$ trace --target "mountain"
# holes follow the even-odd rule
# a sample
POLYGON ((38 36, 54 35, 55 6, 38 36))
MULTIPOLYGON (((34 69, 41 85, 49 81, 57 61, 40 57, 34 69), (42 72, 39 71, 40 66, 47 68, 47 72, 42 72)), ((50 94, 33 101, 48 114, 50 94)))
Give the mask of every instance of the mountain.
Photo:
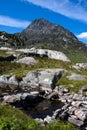
POLYGON ((42 19, 37 19, 32 22, 28 27, 19 34, 17 35, 23 42, 24 40, 24 46, 27 47, 32 48, 30 47, 43 48, 55 50, 61 51, 65 53, 70 59, 76 62, 87 62, 87 47, 84 43, 80 42, 74 34, 63 27, 59 25, 55 24, 52 23, 46 20, 41 18, 42 19))
POLYGON ((71 60, 71 61, 76 62, 87 62, 87 47, 84 43, 80 42, 74 34, 68 30, 61 26, 60 25, 54 24, 44 19, 40 18, 33 21, 26 29, 19 33, 13 34, 8 34, 5 32, 0 32, 0 46, 6 46, 16 48, 29 48, 33 47, 38 48, 48 49, 60 51, 66 54, 71 60))

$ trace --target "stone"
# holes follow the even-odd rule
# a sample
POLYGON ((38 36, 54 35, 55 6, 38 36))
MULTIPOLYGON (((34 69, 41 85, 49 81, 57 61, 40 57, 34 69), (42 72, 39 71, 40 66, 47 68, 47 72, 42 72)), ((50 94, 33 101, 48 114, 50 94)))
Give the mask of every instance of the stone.
POLYGON ((37 61, 32 57, 25 57, 23 58, 18 60, 15 62, 22 64, 33 65, 37 63, 37 61))
POLYGON ((83 121, 87 120, 87 110, 85 111, 84 111, 81 109, 76 109, 74 113, 76 114, 74 115, 78 117, 78 120, 79 118, 82 122, 83 121))
POLYGON ((44 123, 47 124, 51 123, 52 122, 52 118, 48 115, 44 118, 44 123))
POLYGON ((53 116, 56 120, 57 119, 61 113, 62 110, 60 109, 58 109, 54 111, 53 116))
POLYGON ((8 81, 9 85, 9 86, 11 89, 19 87, 18 86, 18 81, 15 75, 14 75, 10 77, 8 81))
POLYGON ((72 101, 72 103, 71 104, 76 107, 78 107, 82 105, 82 101, 72 101))
POLYGON ((50 90, 48 89, 52 90, 56 87, 56 83, 62 76, 62 75, 66 73, 66 71, 62 69, 44 69, 42 70, 32 71, 27 74, 26 77, 24 77, 22 82, 20 82, 20 86, 25 85, 23 84, 27 84, 24 86, 28 85, 26 86, 37 86, 35 87, 39 86, 39 88, 43 90, 48 90, 46 89, 50 90))
POLYGON ((65 111, 63 112, 59 115, 59 118, 62 120, 67 120, 69 116, 69 113, 65 111))
POLYGON ((3 97, 3 104, 7 103, 10 104, 12 103, 13 104, 18 101, 20 101, 21 95, 22 94, 18 94, 14 95, 8 95, 3 97))
POLYGON ((83 101, 84 99, 84 97, 82 95, 78 94, 75 93, 75 95, 74 93, 72 99, 76 101, 76 100, 79 101, 83 101))
POLYGON ((67 110, 70 105, 71 104, 66 104, 62 107, 62 111, 63 109, 64 111, 67 110))
POLYGON ((72 66, 74 68, 78 70, 82 69, 86 69, 87 67, 87 63, 76 63, 76 64, 72 66))
POLYGON ((49 94, 46 98, 51 100, 55 100, 59 99, 58 93, 56 92, 51 92, 53 93, 49 94))
POLYGON ((37 55, 43 57, 43 56, 53 59, 60 60, 68 62, 70 62, 70 59, 63 53, 58 51, 45 49, 38 49, 33 48, 29 49, 19 49, 15 51, 18 51, 23 52, 28 54, 32 54, 33 56, 33 54, 37 56, 37 55))
POLYGON ((80 120, 76 119, 72 117, 70 117, 69 116, 68 121, 77 126, 80 127, 84 125, 84 122, 80 120))
POLYGON ((71 106, 67 109, 69 109, 68 112, 69 114, 74 115, 74 113, 77 108, 73 106, 71 106))
POLYGON ((3 88, 7 87, 8 79, 9 75, 4 75, 0 76, 0 87, 4 87, 3 88))
POLYGON ((85 79, 84 76, 80 75, 81 74, 71 73, 71 75, 66 77, 70 80, 84 80, 85 79))

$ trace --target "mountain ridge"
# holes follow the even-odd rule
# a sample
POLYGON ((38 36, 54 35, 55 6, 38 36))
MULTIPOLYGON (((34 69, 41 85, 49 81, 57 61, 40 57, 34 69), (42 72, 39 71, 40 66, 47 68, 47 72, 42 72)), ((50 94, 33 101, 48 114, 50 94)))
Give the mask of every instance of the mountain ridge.
POLYGON ((87 46, 85 44, 78 40, 78 39, 73 33, 61 26, 57 24, 54 24, 50 22, 49 21, 42 18, 41 18, 34 20, 27 28, 22 31, 23 32, 12 34, 14 35, 6 34, 8 40, 4 42, 2 42, 6 44, 1 44, 1 40, 0 43, 1 47, 2 45, 10 47, 19 48, 32 48, 32 47, 40 49, 49 49, 63 52, 64 53, 73 61, 78 62, 87 62, 87 46), (7 43, 9 42, 10 44, 7 43))

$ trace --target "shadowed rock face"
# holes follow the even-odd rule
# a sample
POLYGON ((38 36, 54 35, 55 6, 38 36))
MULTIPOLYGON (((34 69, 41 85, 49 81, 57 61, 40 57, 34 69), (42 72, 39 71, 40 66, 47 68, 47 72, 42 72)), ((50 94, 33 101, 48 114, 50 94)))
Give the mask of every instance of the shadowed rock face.
POLYGON ((5 56, 7 57, 1 56, 0 57, 0 61, 12 61, 16 59, 16 56, 12 55, 8 56, 5 56))

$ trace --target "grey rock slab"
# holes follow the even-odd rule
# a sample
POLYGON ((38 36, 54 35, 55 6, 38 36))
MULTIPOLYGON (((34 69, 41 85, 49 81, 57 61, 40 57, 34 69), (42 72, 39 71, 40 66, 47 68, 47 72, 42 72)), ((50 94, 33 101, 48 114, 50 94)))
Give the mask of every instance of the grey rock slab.
POLYGON ((70 80, 84 80, 85 79, 84 76, 80 75, 81 74, 71 73, 71 75, 66 77, 70 80))
POLYGON ((76 109, 74 113, 76 114, 74 115, 78 117, 78 119, 80 119, 81 121, 85 121, 87 118, 87 110, 85 111, 84 111, 81 109, 76 109))
POLYGON ((32 57, 25 57, 16 61, 18 63, 30 65, 33 65, 37 63, 37 61, 32 57))
POLYGON ((11 87, 15 86, 17 87, 18 85, 18 81, 15 75, 14 75, 10 77, 8 81, 9 87, 13 88, 11 87))
POLYGON ((68 62, 70 62, 70 59, 63 53, 58 51, 45 49, 40 49, 33 48, 29 49, 19 49, 15 51, 20 51, 26 53, 30 54, 28 53, 33 54, 40 55, 42 58, 42 56, 46 56, 52 59, 60 60, 68 62))
POLYGON ((80 127, 84 125, 84 122, 80 120, 76 119, 72 117, 70 117, 69 116, 68 121, 77 126, 80 127))
POLYGON ((48 88, 53 89, 56 87, 56 82, 61 78, 64 73, 66 73, 66 71, 62 69, 44 69, 42 70, 32 71, 27 74, 26 77, 23 78, 22 85, 24 83, 25 84, 29 84, 33 86, 33 85, 37 86, 36 85, 43 89, 47 88, 46 89, 48 88))

